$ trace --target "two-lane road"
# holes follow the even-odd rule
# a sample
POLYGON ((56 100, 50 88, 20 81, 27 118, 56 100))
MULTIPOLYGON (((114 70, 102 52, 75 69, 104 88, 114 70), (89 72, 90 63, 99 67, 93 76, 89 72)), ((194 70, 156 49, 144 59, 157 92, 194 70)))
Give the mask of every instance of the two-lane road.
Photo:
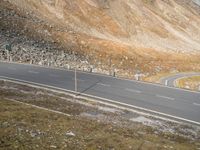
POLYGON ((183 78, 191 77, 196 76, 200 76, 200 73, 196 72, 192 73, 180 73, 173 75, 162 78, 160 81, 161 84, 172 87, 176 87, 177 86, 176 83, 177 80, 183 78))
MULTIPOLYGON (((107 99, 126 104, 131 106, 135 106, 158 112, 168 115, 185 119, 195 122, 200 125, 200 93, 196 92, 192 92, 175 88, 171 88, 159 85, 127 80, 115 78, 110 77, 96 74, 91 74, 82 72, 78 72, 77 76, 78 78, 78 90, 79 92, 107 99)), ((74 91, 74 71, 47 68, 36 66, 27 65, 10 63, 0 62, 0 76, 3 77, 12 78, 20 80, 42 84, 55 87, 69 90, 74 91)))

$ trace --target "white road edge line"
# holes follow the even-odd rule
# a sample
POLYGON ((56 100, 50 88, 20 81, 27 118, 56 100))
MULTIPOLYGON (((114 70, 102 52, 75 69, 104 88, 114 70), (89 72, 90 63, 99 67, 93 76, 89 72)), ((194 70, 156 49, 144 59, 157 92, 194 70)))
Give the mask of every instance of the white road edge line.
POLYGON ((34 74, 38 74, 39 72, 34 71, 30 70, 27 72, 34 74))
MULTIPOLYGON (((103 74, 97 73, 93 73, 85 72, 77 70, 77 72, 84 73, 82 74, 87 74, 95 76, 99 76, 111 78, 119 80, 123 80, 127 81, 140 83, 152 85, 159 87, 167 88, 171 89, 180 90, 178 91, 183 91, 187 92, 200 94, 200 92, 196 91, 194 91, 186 89, 182 89, 175 87, 166 86, 162 84, 158 84, 149 82, 140 81, 128 79, 125 78, 115 77, 103 74)), ((60 68, 45 66, 38 65, 32 64, 28 64, 24 63, 14 62, 4 61, 0 60, 0 62, 5 63, 14 64, 18 65, 31 66, 43 68, 50 69, 65 71, 74 72, 74 70, 64 69, 65 68, 60 68)))
POLYGON ((175 98, 174 98, 161 95, 158 95, 157 93, 156 97, 162 98, 170 100, 173 100, 174 102, 175 98))
POLYGON ((131 89, 127 88, 124 90, 131 92, 138 93, 142 93, 142 91, 131 89))
MULTIPOLYGON (((80 95, 84 96, 91 98, 96 98, 102 101, 101 101, 95 100, 91 100, 90 98, 90 101, 97 101, 103 103, 102 100, 103 101, 105 101, 105 103, 111 106, 116 107, 123 109, 129 110, 133 112, 137 112, 138 113, 146 116, 150 116, 162 119, 162 120, 166 120, 166 119, 170 121, 177 122, 177 121, 170 119, 168 119, 171 118, 176 119, 187 122, 195 124, 200 126, 200 122, 195 121, 187 119, 184 118, 171 115, 156 111, 149 109, 144 108, 133 105, 128 104, 120 102, 115 101, 110 99, 102 98, 100 97, 87 94, 76 92, 69 90, 52 86, 50 86, 43 84, 36 83, 18 79, 5 77, 4 76, 0 76, 0 77, 2 80, 6 80, 11 82, 15 82, 19 84, 28 85, 29 85, 33 87, 41 88, 49 90, 56 91, 62 93, 63 90, 63 94, 65 92, 69 92, 77 94, 82 94, 80 95), (133 108, 132 109, 128 108, 125 107, 125 106, 133 108), (143 111, 149 112, 150 113, 140 112, 143 111), (138 109, 141 111, 133 110, 134 109, 138 109), (163 117, 157 116, 159 115, 165 116, 163 117), (117 106, 117 104, 121 105, 123 106, 117 106), (152 113, 156 114, 158 115, 149 114, 152 113), (112 104, 108 103, 110 102, 114 104, 112 104), (168 118, 165 117, 170 117, 168 118), (61 91, 59 91, 60 89, 61 91), (34 84, 36 85, 33 85, 34 84)), ((78 96, 80 97, 82 96, 78 96)))
POLYGON ((101 83, 97 83, 97 85, 105 86, 106 87, 110 87, 111 85, 101 83))
POLYGON ((200 106, 200 104, 198 103, 193 103, 193 105, 200 106))

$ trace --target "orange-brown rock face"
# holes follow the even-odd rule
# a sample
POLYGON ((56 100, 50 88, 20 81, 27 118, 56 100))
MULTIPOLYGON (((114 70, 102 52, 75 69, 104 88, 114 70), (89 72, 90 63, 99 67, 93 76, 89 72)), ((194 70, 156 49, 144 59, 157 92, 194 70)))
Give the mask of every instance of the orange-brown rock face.
POLYGON ((197 71, 200 67, 199 65, 200 55, 200 7, 190 0, 9 0, 10 4, 21 12, 25 12, 42 20, 44 25, 27 23, 25 27, 29 28, 37 34, 42 34, 37 31, 46 29, 46 36, 67 48, 71 46, 76 47, 76 50, 85 54, 94 53, 98 56, 111 55, 116 58, 116 63, 121 60, 125 56, 129 57, 121 64, 126 66, 129 62, 125 62, 129 60, 135 65, 131 67, 142 66, 144 70, 150 70, 157 65, 167 69, 174 67, 187 70, 193 65, 197 71), (144 61, 148 65, 144 66, 144 61), (183 64, 186 62, 189 66, 183 64))

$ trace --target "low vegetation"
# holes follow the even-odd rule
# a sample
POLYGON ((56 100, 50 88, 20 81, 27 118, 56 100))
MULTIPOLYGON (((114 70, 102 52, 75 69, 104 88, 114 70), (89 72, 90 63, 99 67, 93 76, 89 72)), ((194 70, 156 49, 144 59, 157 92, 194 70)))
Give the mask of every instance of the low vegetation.
POLYGON ((200 76, 194 76, 192 77, 183 78, 179 80, 178 81, 177 83, 178 87, 183 88, 195 90, 200 90, 200 76))
POLYGON ((158 120, 148 117, 148 120, 160 124, 160 127, 150 125, 147 121, 142 123, 131 121, 130 118, 145 117, 138 114, 116 108, 109 107, 103 104, 82 99, 75 99, 68 95, 53 92, 15 84, 7 82, 1 81, 0 86, 0 149, 5 149, 9 150, 18 149, 66 149, 70 150, 97 149, 101 150, 105 149, 114 150, 147 150, 175 149, 178 150, 200 149, 200 131, 198 127, 176 123, 158 120))

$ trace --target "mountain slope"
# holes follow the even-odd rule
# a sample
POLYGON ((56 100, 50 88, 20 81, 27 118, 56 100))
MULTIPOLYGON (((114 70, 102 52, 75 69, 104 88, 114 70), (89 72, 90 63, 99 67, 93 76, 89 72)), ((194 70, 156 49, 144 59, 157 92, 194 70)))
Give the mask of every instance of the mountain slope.
MULTIPOLYGON (((177 70, 192 71, 200 70, 199 60, 200 58, 200 7, 190 0, 72 0, 13 0, 9 0, 9 4, 5 1, 5 7, 10 7, 21 15, 26 16, 27 22, 18 20, 21 28, 26 29, 25 35, 37 38, 39 37, 45 40, 49 40, 59 45, 68 50, 76 51, 80 54, 93 58, 92 63, 97 60, 107 63, 107 61, 112 55, 115 67, 127 69, 132 71, 140 69, 144 72, 155 72, 156 67, 162 68, 165 71, 175 67, 177 70), (29 18, 37 18, 38 22, 32 22, 29 18)), ((10 28, 12 28, 12 23, 7 22, 10 28)), ((3 22, 2 27, 9 28, 3 22)))
POLYGON ((12 3, 16 4, 20 7, 26 8, 35 12, 36 12, 49 21, 64 27, 69 28, 76 32, 98 38, 109 40, 136 47, 152 48, 158 50, 189 51, 196 50, 200 51, 200 16, 199 18, 200 8, 195 9, 192 2, 184 0, 183 2, 175 0, 143 0, 139 1, 133 0, 86 0, 40 0, 36 1, 16 0, 12 3))

